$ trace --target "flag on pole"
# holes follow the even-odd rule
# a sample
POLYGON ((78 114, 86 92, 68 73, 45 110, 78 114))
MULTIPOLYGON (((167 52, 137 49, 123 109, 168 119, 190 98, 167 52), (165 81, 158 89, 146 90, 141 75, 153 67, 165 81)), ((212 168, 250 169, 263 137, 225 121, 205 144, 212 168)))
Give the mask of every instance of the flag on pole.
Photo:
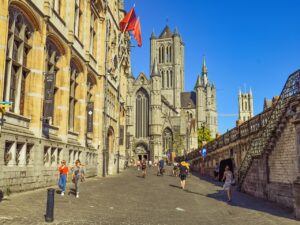
POLYGON ((136 15, 134 9, 134 7, 133 7, 120 22, 119 24, 121 32, 130 31, 134 30, 134 29, 136 22, 136 15))
POLYGON ((141 30, 140 24, 140 20, 139 17, 135 24, 134 28, 132 32, 135 38, 138 43, 138 46, 141 47, 142 45, 141 30))

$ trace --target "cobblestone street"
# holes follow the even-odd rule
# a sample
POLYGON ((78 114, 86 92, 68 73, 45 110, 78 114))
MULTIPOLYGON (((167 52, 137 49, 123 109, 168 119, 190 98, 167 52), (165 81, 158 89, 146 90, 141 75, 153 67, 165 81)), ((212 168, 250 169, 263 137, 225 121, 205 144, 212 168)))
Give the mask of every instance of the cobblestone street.
MULTIPOLYGON (((167 171, 165 177, 157 177, 155 169, 148 170, 146 180, 140 177, 140 172, 132 168, 117 176, 106 178, 92 178, 81 184, 81 189, 80 198, 76 199, 73 195, 69 195, 61 196, 56 193, 55 200, 55 210, 54 214, 55 218, 53 224, 79 224, 120 225, 193 225, 201 224, 212 225, 293 225, 300 224, 300 222, 293 219, 292 212, 280 208, 271 203, 254 198, 241 193, 235 193, 232 204, 227 204, 225 196, 220 186, 208 181, 202 180, 195 176, 191 176, 187 181, 187 191, 184 191, 179 188, 180 184, 179 179, 168 175, 171 171, 167 171)), ((13 224, 19 225, 24 224, 45 224, 44 219, 46 200, 46 189, 19 194, 15 194, 4 200, 0 204, 0 224, 4 225, 13 224)), ((73 187, 73 184, 68 184, 68 189, 73 187)))

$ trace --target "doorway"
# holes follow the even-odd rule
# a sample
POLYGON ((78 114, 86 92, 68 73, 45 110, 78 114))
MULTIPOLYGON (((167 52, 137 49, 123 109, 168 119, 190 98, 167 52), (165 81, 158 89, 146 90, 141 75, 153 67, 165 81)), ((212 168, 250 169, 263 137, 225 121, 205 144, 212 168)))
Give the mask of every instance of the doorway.
POLYGON ((229 159, 231 158, 223 160, 220 162, 219 169, 219 181, 221 181, 223 177, 223 175, 225 171, 225 167, 228 165, 230 170, 230 172, 231 170, 234 176, 234 166, 233 159, 229 159))

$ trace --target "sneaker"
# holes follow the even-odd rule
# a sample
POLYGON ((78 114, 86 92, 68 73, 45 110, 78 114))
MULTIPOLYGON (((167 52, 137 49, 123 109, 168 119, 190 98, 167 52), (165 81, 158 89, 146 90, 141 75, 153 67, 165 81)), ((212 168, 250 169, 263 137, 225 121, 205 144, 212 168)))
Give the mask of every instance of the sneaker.
POLYGON ((79 194, 78 195, 77 193, 76 198, 79 198, 79 194))
POLYGON ((61 196, 64 196, 66 194, 63 192, 61 192, 61 196))

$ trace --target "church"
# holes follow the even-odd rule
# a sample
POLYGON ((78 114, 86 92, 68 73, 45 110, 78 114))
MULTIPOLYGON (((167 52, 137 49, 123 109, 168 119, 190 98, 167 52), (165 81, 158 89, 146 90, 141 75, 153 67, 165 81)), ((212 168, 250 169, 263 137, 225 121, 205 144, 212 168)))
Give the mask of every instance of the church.
POLYGON ((141 72, 135 79, 132 75, 128 78, 126 121, 127 127, 127 147, 129 158, 133 160, 140 160, 144 158, 150 160, 157 160, 163 157, 171 157, 172 152, 179 154, 191 151, 198 147, 197 130, 205 127, 210 130, 212 137, 216 137, 217 129, 216 88, 214 84, 209 81, 205 58, 203 61, 201 74, 197 77, 193 91, 185 92, 184 87, 184 43, 177 29, 172 32, 168 25, 166 26, 158 37, 153 31, 150 40, 150 77, 141 72))

